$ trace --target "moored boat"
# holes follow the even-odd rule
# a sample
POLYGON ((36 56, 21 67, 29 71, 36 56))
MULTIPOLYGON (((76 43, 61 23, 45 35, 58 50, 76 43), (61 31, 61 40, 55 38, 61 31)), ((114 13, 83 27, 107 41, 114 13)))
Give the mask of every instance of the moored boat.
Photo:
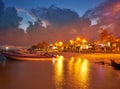
POLYGON ((47 53, 41 54, 40 55, 36 54, 29 54, 31 53, 24 54, 26 53, 22 54, 9 52, 3 52, 2 54, 8 58, 8 59, 21 60, 44 60, 45 58, 49 59, 47 58, 51 58, 55 57, 55 55, 47 53))
POLYGON ((6 57, 4 55, 0 54, 0 65, 2 65, 4 67, 6 63, 6 57))
POLYGON ((120 64, 117 63, 113 60, 111 60, 111 66, 115 69, 116 69, 120 70, 120 64))

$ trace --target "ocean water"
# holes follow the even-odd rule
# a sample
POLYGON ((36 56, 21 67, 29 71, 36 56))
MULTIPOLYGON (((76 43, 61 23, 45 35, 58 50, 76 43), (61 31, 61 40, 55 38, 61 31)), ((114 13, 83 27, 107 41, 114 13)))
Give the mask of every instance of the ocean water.
POLYGON ((115 70, 108 64, 103 65, 99 64, 96 64, 95 61, 91 61, 97 59, 82 58, 78 56, 70 56, 65 55, 67 56, 60 56, 57 58, 51 58, 50 60, 46 60, 30 61, 19 61, 7 60, 4 66, 1 63, 0 66, 0 89, 120 89, 120 72, 119 70, 115 70))

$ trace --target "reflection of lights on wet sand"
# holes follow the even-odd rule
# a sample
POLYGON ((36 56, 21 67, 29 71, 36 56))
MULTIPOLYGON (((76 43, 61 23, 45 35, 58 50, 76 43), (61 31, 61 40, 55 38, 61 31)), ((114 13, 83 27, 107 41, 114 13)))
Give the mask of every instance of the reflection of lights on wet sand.
POLYGON ((55 62, 54 65, 54 77, 53 75, 56 87, 56 89, 61 89, 62 88, 63 80, 63 61, 64 57, 62 56, 58 56, 60 57, 57 57, 55 62))

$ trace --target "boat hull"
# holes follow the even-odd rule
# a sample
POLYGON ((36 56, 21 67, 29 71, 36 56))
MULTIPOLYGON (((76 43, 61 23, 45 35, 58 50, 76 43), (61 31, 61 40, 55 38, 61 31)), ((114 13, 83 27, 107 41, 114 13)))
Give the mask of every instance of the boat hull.
POLYGON ((117 63, 113 60, 111 60, 111 66, 115 69, 120 70, 120 64, 117 63))
POLYGON ((50 60, 56 56, 51 55, 51 56, 46 55, 48 56, 44 55, 23 55, 17 54, 5 53, 1 53, 9 59, 20 60, 24 60, 22 61, 27 60, 25 61, 30 60, 50 60))

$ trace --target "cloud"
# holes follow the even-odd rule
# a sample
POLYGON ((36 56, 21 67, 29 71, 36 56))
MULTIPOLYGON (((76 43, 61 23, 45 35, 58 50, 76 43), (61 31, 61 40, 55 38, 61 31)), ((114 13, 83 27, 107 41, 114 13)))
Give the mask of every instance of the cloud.
POLYGON ((17 28, 22 20, 22 18, 17 15, 17 12, 15 8, 13 7, 9 7, 4 9, 4 13, 0 16, 0 27, 1 29, 12 28, 17 28))
MULTIPOLYGON (((119 0, 107 0, 107 1, 101 4, 95 8, 90 10, 86 11, 86 13, 81 17, 75 12, 69 9, 64 8, 60 8, 53 6, 52 6, 48 8, 34 8, 29 11, 27 11, 23 9, 11 7, 4 8, 0 10, 2 13, 0 17, 0 28, 3 28, 4 28, 4 32, 0 29, 0 40, 4 42, 2 43, 8 43, 13 44, 11 43, 18 44, 30 44, 28 45, 36 44, 43 41, 50 42, 62 41, 66 42, 71 39, 73 39, 77 36, 90 39, 88 40, 91 41, 92 41, 99 38, 99 31, 103 29, 107 29, 108 31, 113 33, 117 36, 119 36, 119 34, 120 30, 118 29, 120 24, 120 15, 119 0), (19 25, 22 20, 22 19, 18 14, 17 12, 24 12, 32 18, 37 19, 33 22, 30 20, 28 20, 28 26, 26 32, 28 33, 24 34, 23 30, 22 30, 17 27, 21 26, 19 25), (94 21, 90 21, 94 19, 94 21), (95 24, 93 25, 90 24, 95 24), (5 35, 5 39, 4 37, 5 35)), ((2 6, 1 2, 0 3, 2 6)))
POLYGON ((16 8, 17 12, 28 12, 24 9, 20 8, 16 8))
POLYGON ((114 33, 116 35, 114 36, 119 36, 118 31, 119 33, 118 29, 120 24, 119 25, 120 21, 120 0, 108 0, 104 2, 95 8, 91 10, 86 11, 86 14, 85 12, 84 17, 92 19, 97 19, 96 22, 96 26, 97 24, 98 28, 102 26, 103 28, 105 26, 107 30, 114 33))
POLYGON ((42 20, 46 20, 47 21, 53 25, 64 25, 70 23, 72 23, 80 19, 78 14, 75 12, 69 9, 64 9, 58 8, 54 6, 50 6, 49 8, 43 8, 31 9, 31 14, 38 19, 42 20))
POLYGON ((89 19, 87 18, 83 18, 79 17, 79 15, 75 12, 69 9, 63 9, 56 7, 52 6, 48 8, 42 8, 32 9, 29 11, 20 8, 12 7, 4 7, 3 11, 0 17, 0 39, 2 43, 7 44, 26 44, 30 45, 35 44, 42 41, 52 42, 59 41, 67 41, 74 38, 78 35, 87 36, 82 33, 84 29, 89 27, 91 23, 89 19), (34 22, 34 23, 30 20, 28 20, 28 26, 26 32, 26 34, 25 35, 23 30, 19 28, 21 21, 22 21, 25 19, 21 17, 20 18, 19 13, 23 12, 28 15, 32 18, 36 19, 34 22))
POLYGON ((93 18, 97 18, 98 16, 100 20, 104 18, 107 18, 104 20, 108 19, 112 19, 111 18, 115 19, 115 18, 119 17, 120 13, 120 0, 107 0, 107 1, 101 4, 97 7, 91 10, 85 11, 87 12, 83 15, 86 17, 93 18))
POLYGON ((37 19, 39 19, 34 23, 36 24, 34 24, 30 22, 29 23, 29 27, 27 29, 27 34, 29 39, 32 39, 28 42, 30 42, 30 44, 39 42, 40 41, 48 41, 48 42, 52 41, 50 42, 61 41, 59 40, 63 41, 67 41, 71 39, 73 39, 77 36, 87 37, 91 39, 92 36, 92 40, 93 39, 92 35, 88 34, 94 32, 89 30, 90 29, 89 27, 91 26, 91 22, 89 18, 80 17, 77 13, 69 9, 63 9, 56 7, 52 7, 54 6, 47 8, 42 8, 32 9, 30 13, 37 19))
POLYGON ((0 0, 0 45, 4 44, 15 45, 21 44, 22 46, 23 42, 25 45, 26 39, 26 38, 23 30, 18 28, 20 24, 21 20, 22 22, 22 17, 19 17, 17 13, 17 11, 15 7, 5 7, 3 2, 4 1, 0 0))
MULTIPOLYGON (((118 29, 120 24, 119 11, 119 3, 117 2, 120 2, 119 0, 109 0, 101 4, 95 8, 91 10, 86 11, 86 13, 81 17, 77 15, 77 13, 69 9, 63 9, 55 7, 43 8, 32 9, 31 12, 31 13, 34 17, 38 19, 36 22, 36 24, 30 24, 28 29, 27 30, 28 35, 27 33, 29 39, 32 39, 28 42, 30 42, 30 44, 41 41, 55 42, 56 41, 67 41, 71 39, 73 39, 77 36, 79 36, 84 37, 89 39, 89 41, 93 41, 94 40, 99 39, 99 31, 103 29, 107 29, 109 32, 114 33, 115 36, 119 36, 119 32, 120 32, 118 29), (50 23, 50 25, 46 28, 44 28, 42 27, 43 23, 42 24, 38 24, 39 22, 43 22, 41 21, 46 21, 50 23), (92 22, 90 21, 94 19, 94 22, 92 22), (113 7, 115 8, 117 9, 113 9, 113 7), (90 25, 93 24, 95 25, 90 25)), ((43 25, 46 26, 46 23, 43 25)))
POLYGON ((41 25, 45 28, 46 28, 51 24, 49 22, 45 20, 41 20, 42 25, 41 23, 41 25))

